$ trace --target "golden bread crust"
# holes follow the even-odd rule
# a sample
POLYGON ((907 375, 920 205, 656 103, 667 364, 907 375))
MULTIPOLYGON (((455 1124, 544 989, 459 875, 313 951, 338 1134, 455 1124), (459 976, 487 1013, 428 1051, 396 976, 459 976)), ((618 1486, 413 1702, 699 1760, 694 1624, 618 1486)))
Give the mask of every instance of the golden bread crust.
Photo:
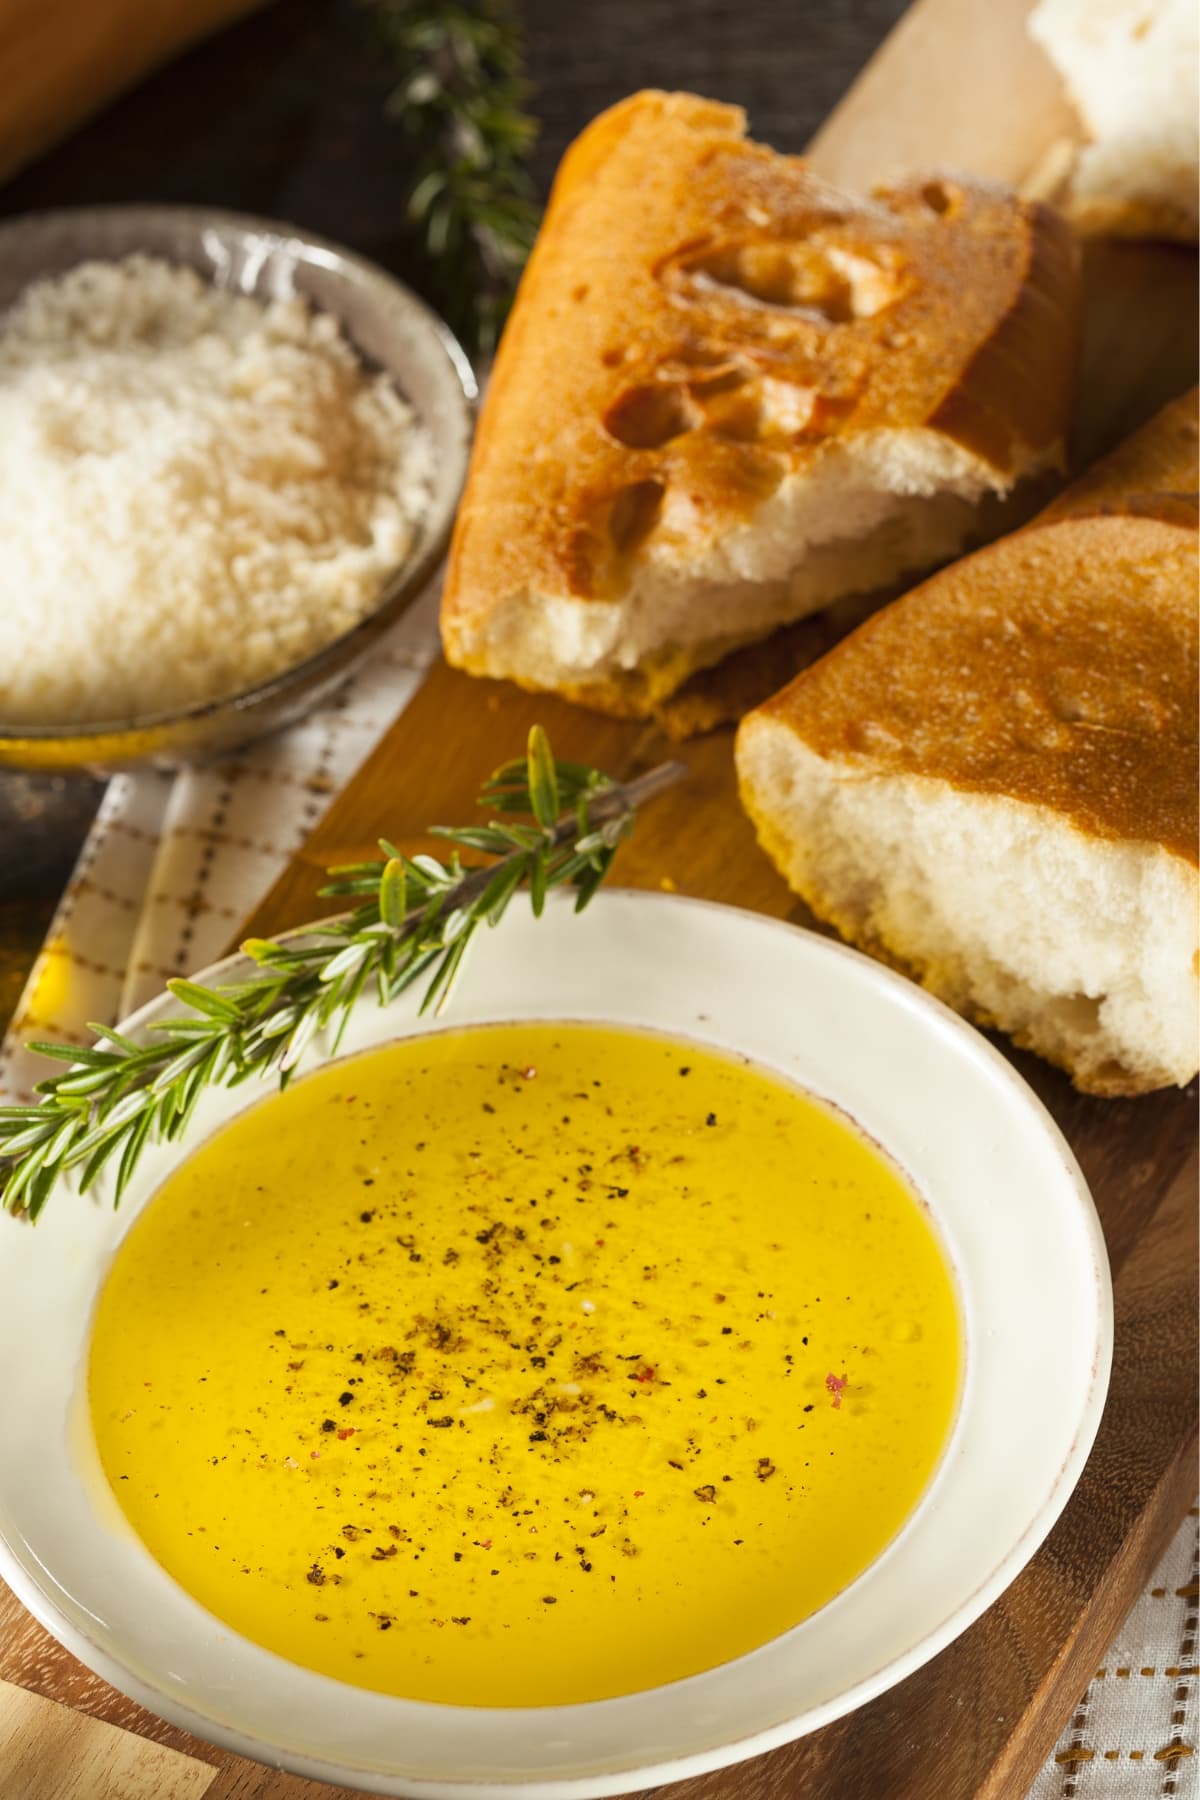
MULTIPOLYGON (((442 610, 443 640, 451 662, 493 674, 482 639, 489 617, 513 597, 551 595, 586 603, 618 596, 649 534, 686 543, 743 526, 786 477, 807 471, 830 445, 870 430, 934 430, 989 467, 1001 488, 1058 451, 1070 403, 1077 331, 1077 251, 1067 227, 1050 211, 978 182, 914 181, 865 201, 833 193, 801 162, 746 140, 742 112, 685 94, 642 93, 601 115, 567 153, 495 364, 450 554, 442 610)), ((636 671, 574 690, 591 705, 643 715, 652 704, 636 671)))
POLYGON ((759 710, 785 725, 818 754, 865 772, 928 776, 967 791, 1001 794, 1050 809, 1096 837, 1156 843, 1194 865, 1197 860, 1197 653, 1196 396, 1179 400, 1024 529, 946 569, 870 619, 759 710))
POLYGON ((1195 215, 1167 200, 1101 198, 1092 196, 1085 197, 1069 192, 1062 207, 1075 230, 1084 236, 1166 241, 1193 245, 1198 241, 1195 215))
POLYGON ((1096 464, 1078 477, 1038 515, 1040 521, 1112 511, 1119 514, 1133 511, 1178 519, 1183 523, 1194 517, 1200 483, 1200 430, 1198 426, 1198 391, 1195 387, 1168 404, 1096 464))

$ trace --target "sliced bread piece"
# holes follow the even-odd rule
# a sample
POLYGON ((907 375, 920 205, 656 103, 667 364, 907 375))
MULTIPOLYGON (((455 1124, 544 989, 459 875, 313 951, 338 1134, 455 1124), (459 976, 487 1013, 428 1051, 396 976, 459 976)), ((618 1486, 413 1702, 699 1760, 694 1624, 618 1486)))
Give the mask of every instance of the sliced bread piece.
POLYGON ((1200 19, 1195 0, 1040 0, 1029 16, 1029 29, 1060 71, 1080 120, 1079 141, 1057 156, 1049 188, 1080 230, 1090 233, 1197 240, 1200 170, 1200 112, 1196 103, 1200 74, 1200 19))
POLYGON ((1081 1090, 1115 1096, 1188 1081, 1198 1067, 1197 707, 1197 523, 1196 394, 1174 404, 1030 526, 955 564, 866 622, 821 661, 743 721, 736 745, 741 794, 765 847, 794 889, 849 940, 897 965, 973 1020, 995 1026, 1070 1072, 1081 1090))
POLYGON ((568 152, 496 361, 451 550, 441 615, 447 658, 467 670, 562 692, 608 711, 643 716, 698 669, 847 594, 872 589, 955 555, 973 528, 981 499, 1059 461, 1072 390, 1076 342, 1077 254, 1069 232, 1054 214, 980 182, 919 179, 865 201, 831 191, 803 163, 746 140, 741 111, 684 94, 641 93, 599 117, 568 152))

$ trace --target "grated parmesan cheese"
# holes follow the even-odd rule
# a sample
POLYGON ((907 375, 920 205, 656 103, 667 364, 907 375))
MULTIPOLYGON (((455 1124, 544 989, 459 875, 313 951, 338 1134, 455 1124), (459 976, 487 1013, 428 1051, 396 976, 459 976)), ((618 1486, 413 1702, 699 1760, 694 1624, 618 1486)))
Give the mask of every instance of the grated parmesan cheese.
POLYGON ((213 288, 193 271, 136 255, 118 263, 90 263, 28 288, 0 324, 0 723, 50 725, 125 720, 243 691, 318 650, 368 613, 407 552, 428 499, 431 459, 428 437, 386 379, 366 372, 332 319, 296 299, 268 303, 213 288))

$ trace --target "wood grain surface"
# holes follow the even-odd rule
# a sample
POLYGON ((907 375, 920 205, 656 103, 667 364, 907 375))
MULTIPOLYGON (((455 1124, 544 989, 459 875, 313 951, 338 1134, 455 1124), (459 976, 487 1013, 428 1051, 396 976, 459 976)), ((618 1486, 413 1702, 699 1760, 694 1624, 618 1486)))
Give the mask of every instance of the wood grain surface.
MULTIPOLYGON (((1196 1477, 1196 1094, 1165 1092, 1135 1101, 1098 1101, 1075 1094, 1063 1076, 1023 1054, 1007 1052, 1064 1130, 1092 1188, 1108 1240, 1116 1298, 1116 1348, 1111 1390, 1096 1446, 1062 1519, 1020 1578, 968 1633, 905 1683, 824 1731, 748 1764, 659 1791, 679 1800, 1020 1800, 1194 1493, 1196 1477)), ((257 932, 299 924, 322 910, 315 896, 326 864, 370 853, 382 831, 408 851, 431 847, 427 824, 467 819, 481 775, 520 749, 532 721, 543 722, 558 753, 629 775, 674 751, 652 727, 613 721, 500 684, 469 680, 439 664, 247 927, 257 932)), ((1061 128, 1061 112, 1042 70, 1021 87, 1019 23, 1025 0, 921 0, 814 144, 824 172, 851 181, 874 173, 875 146, 894 145, 893 166, 930 164, 953 152, 958 164, 1019 181, 1045 148, 1036 136, 1061 128), (1028 140, 1015 149, 991 104, 971 106, 981 72, 1000 67, 1028 140)), ((1089 460, 1196 377, 1195 261, 1181 252, 1133 246, 1097 246, 1090 253, 1075 460, 1089 460)), ((760 852, 735 799, 730 734, 722 730, 685 747, 690 780, 654 804, 621 854, 620 879, 630 885, 673 889, 811 923, 760 852)), ((216 1771, 207 1800, 348 1800, 348 1794, 245 1762, 172 1729, 88 1673, 0 1590, 0 1676, 204 1761, 216 1771)), ((6 1781, 0 1751, 0 1800, 28 1800, 6 1781)))
POLYGON ((98 1795, 119 1792, 122 1800, 199 1800, 215 1779, 215 1770, 208 1764, 37 1695, 27 1689, 0 1681, 0 1776, 21 1800, 95 1800, 98 1795))

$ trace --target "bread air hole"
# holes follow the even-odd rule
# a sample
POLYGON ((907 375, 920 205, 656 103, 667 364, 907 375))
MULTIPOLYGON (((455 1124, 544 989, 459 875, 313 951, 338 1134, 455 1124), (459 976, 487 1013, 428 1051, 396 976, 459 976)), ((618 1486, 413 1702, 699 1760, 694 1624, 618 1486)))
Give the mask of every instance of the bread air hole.
POLYGON ((922 200, 929 209, 940 216, 948 218, 953 216, 961 209, 962 199, 961 189, 936 179, 925 184, 920 191, 922 200))
POLYGON ((712 245, 666 272, 669 284, 700 295, 719 293, 738 302, 792 312, 833 325, 873 316, 898 298, 903 288, 897 269, 886 255, 880 260, 863 252, 806 240, 777 240, 765 242, 712 245))
POLYGON ((692 429, 700 422, 700 415, 684 389, 672 383, 655 383, 636 386, 622 393, 604 415, 603 425, 609 434, 628 447, 639 449, 656 448, 692 429))
POLYGON ((609 532, 616 551, 623 556, 632 553, 655 526, 661 513, 665 492, 665 484, 655 479, 646 479, 626 486, 618 492, 609 515, 609 532))
POLYGON ((1072 1039, 1082 1039, 1098 1034, 1101 1027, 1101 1012, 1106 996, 1095 997, 1077 993, 1054 997, 1045 1004, 1045 1016, 1065 1035, 1072 1039))

